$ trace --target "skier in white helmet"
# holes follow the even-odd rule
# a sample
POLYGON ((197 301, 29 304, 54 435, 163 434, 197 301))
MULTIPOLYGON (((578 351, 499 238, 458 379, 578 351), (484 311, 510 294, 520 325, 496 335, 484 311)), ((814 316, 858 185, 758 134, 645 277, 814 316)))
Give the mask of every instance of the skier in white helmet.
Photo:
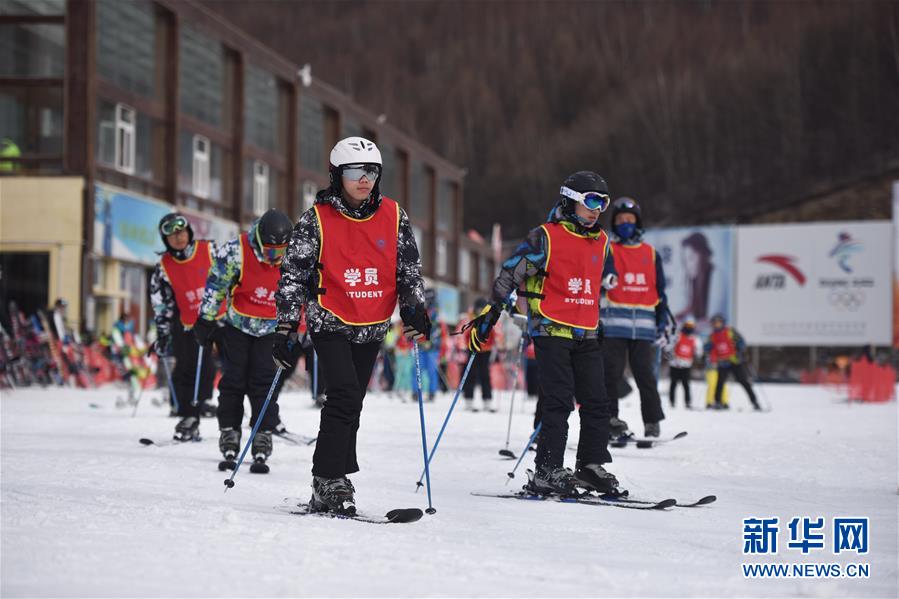
POLYGON ((371 374, 397 302, 407 335, 429 339, 431 326, 425 305, 420 256, 409 219, 401 206, 380 193, 382 157, 375 143, 360 137, 350 137, 337 142, 330 155, 330 186, 317 194, 314 206, 302 215, 294 229, 282 267, 282 274, 276 298, 278 313, 278 338, 272 351, 275 362, 286 369, 294 365, 301 352, 296 332, 302 308, 306 307, 307 325, 327 386, 313 462, 313 495, 310 503, 312 510, 346 514, 355 514, 354 488, 347 475, 357 472, 356 440, 363 400, 371 374))

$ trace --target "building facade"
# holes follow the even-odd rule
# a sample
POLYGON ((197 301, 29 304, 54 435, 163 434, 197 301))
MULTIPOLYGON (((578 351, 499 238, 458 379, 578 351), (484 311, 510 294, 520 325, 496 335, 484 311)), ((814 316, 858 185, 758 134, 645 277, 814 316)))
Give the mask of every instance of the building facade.
POLYGON ((148 279, 162 246, 155 228, 160 217, 176 207, 188 215, 198 236, 225 242, 269 208, 278 208, 295 219, 313 203, 315 192, 328 184, 328 154, 338 139, 360 134, 379 144, 385 165, 380 189, 405 207, 415 228, 427 279, 437 290, 443 312, 451 319, 489 288, 496 267, 490 248, 467 237, 462 230, 462 199, 464 171, 311 74, 191 0, 0 0, 0 218, 0 256, 3 300, 16 299, 26 311, 48 306, 57 296, 69 300, 71 317, 90 330, 108 330, 119 315, 128 312, 143 331, 151 318, 147 294, 148 279))

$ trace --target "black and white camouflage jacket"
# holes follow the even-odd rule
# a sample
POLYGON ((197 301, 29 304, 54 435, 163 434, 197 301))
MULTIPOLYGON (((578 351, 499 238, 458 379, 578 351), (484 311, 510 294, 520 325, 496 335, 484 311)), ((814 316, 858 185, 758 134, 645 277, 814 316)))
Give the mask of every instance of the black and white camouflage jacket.
MULTIPOLYGON (((279 322, 299 322, 304 305, 306 309, 307 326, 311 332, 335 332, 343 334, 353 343, 365 343, 383 340, 389 327, 389 322, 371 325, 359 326, 348 325, 320 306, 314 293, 318 283, 316 264, 319 255, 321 234, 314 209, 310 209, 302 214, 293 231, 286 255, 282 263, 279 289, 275 296, 279 322)), ((421 274, 421 261, 411 224, 405 211, 400 208, 400 220, 398 234, 396 280, 398 299, 400 306, 416 307, 424 303, 423 281, 421 274)), ((351 209, 336 192, 329 189, 317 192, 316 204, 330 203, 337 210, 355 219, 365 219, 381 206, 381 197, 370 198, 358 209, 351 209)))

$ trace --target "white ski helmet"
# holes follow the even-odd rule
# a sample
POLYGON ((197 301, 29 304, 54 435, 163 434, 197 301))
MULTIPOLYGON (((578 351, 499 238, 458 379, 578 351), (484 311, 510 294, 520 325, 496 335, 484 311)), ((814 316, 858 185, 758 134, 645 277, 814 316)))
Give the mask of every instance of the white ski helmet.
POLYGON ((332 167, 339 168, 348 164, 375 164, 382 167, 382 161, 381 154, 374 142, 358 136, 353 136, 341 140, 335 145, 330 154, 330 163, 332 167))

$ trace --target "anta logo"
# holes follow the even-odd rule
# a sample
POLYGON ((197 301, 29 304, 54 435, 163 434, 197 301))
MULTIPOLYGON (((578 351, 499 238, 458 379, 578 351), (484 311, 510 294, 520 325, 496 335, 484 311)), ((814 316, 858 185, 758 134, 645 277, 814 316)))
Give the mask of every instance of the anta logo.
POLYGON ((829 252, 828 256, 835 259, 840 268, 847 274, 851 274, 853 270, 849 263, 851 256, 862 251, 863 247, 862 243, 853 239, 849 233, 841 231, 838 235, 838 240, 836 246, 829 252))
POLYGON ((376 241, 376 245, 377 245, 379 249, 383 249, 385 247, 386 243, 384 239, 379 239, 376 241))
POLYGON ((788 275, 794 279, 800 286, 804 286, 806 278, 802 271, 795 264, 797 258, 790 256, 773 254, 760 256, 755 260, 760 263, 769 264, 773 265, 784 271, 783 273, 764 274, 760 274, 757 279, 755 285, 755 289, 781 289, 785 287, 786 277, 788 275))
POLYGON ((594 263, 598 262, 599 258, 597 254, 596 256, 595 254, 591 256, 591 261, 594 263))

